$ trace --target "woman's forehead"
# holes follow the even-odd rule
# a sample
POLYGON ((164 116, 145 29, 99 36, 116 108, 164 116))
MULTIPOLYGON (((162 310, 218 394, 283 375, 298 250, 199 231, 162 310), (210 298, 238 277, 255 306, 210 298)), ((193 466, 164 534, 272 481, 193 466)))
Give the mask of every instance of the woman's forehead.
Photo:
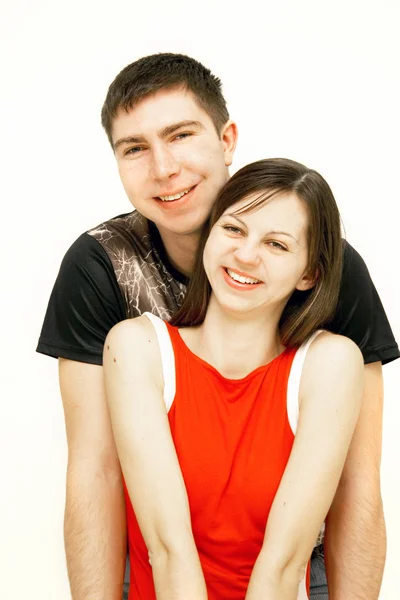
POLYGON ((228 208, 222 216, 224 218, 232 218, 241 222, 244 226, 262 236, 273 231, 285 233, 296 239, 300 243, 306 239, 309 222, 309 216, 306 204, 293 192, 284 192, 268 197, 260 198, 260 195, 246 198, 228 208))
POLYGON ((231 206, 224 212, 236 213, 241 214, 254 212, 263 207, 267 203, 281 195, 285 193, 285 192, 281 190, 272 189, 270 190, 266 190, 258 191, 254 193, 247 195, 241 199, 231 206))

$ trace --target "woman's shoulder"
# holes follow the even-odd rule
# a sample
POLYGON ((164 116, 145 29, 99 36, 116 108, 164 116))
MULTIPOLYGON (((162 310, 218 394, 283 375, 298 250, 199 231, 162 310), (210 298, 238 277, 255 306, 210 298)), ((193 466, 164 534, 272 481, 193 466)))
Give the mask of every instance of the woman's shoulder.
POLYGON ((106 341, 112 341, 119 344, 136 345, 142 343, 144 338, 150 337, 155 339, 156 336, 154 327, 148 317, 144 314, 138 317, 125 319, 126 320, 121 321, 112 327, 107 336, 106 341))
POLYGON ((336 334, 323 330, 313 340, 309 348, 305 359, 302 378, 304 386, 311 382, 317 384, 325 385, 332 384, 338 377, 345 378, 356 378, 363 374, 363 359, 362 354, 358 347, 351 339, 341 335, 336 334))
POLYGON ((325 330, 321 330, 314 338, 310 346, 308 354, 311 357, 325 356, 329 359, 335 359, 355 357, 363 357, 357 345, 348 337, 325 330))
POLYGON ((115 325, 109 332, 105 341, 104 350, 104 358, 111 353, 115 362, 119 361, 121 365, 126 365, 133 370, 144 368, 158 368, 160 364, 160 353, 156 331, 153 324, 145 314, 141 316, 124 320, 115 325))

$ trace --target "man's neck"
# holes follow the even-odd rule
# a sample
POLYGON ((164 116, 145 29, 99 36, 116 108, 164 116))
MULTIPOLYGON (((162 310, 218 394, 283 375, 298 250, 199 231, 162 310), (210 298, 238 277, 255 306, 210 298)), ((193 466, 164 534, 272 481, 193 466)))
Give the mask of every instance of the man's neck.
POLYGON ((158 228, 165 251, 170 262, 179 272, 186 276, 190 276, 192 272, 195 258, 200 238, 200 232, 185 234, 179 234, 158 228))

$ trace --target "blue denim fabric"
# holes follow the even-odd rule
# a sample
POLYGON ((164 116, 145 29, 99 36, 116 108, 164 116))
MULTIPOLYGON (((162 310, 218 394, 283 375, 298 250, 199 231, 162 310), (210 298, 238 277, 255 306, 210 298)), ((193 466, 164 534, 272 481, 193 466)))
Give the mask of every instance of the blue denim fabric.
POLYGON ((312 555, 311 560, 310 594, 310 598, 313 600, 329 600, 327 582, 326 578, 324 557, 323 544, 315 548, 312 555))
POLYGON ((128 600, 129 584, 130 583, 124 583, 123 600, 128 600))
POLYGON ((129 585, 130 577, 130 569, 129 554, 127 554, 124 581, 123 600, 128 600, 129 585))

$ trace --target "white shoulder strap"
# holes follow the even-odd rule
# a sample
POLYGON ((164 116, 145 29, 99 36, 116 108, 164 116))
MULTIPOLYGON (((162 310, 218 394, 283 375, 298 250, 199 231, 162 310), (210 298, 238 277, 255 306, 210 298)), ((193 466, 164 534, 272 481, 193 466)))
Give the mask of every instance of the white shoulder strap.
POLYGON ((299 585, 298 590, 297 600, 309 600, 309 598, 306 583, 306 569, 303 577, 299 585))
POLYGON ((292 364, 288 381, 287 392, 287 413, 290 426, 294 435, 296 434, 299 414, 299 392, 301 376, 307 352, 312 342, 323 330, 317 330, 299 347, 294 357, 292 364))
POLYGON ((174 400, 176 388, 175 373, 175 359, 171 339, 166 324, 162 319, 146 311, 144 314, 151 322, 155 329, 159 345, 161 357, 164 386, 164 393, 163 395, 167 412, 169 411, 174 400))

